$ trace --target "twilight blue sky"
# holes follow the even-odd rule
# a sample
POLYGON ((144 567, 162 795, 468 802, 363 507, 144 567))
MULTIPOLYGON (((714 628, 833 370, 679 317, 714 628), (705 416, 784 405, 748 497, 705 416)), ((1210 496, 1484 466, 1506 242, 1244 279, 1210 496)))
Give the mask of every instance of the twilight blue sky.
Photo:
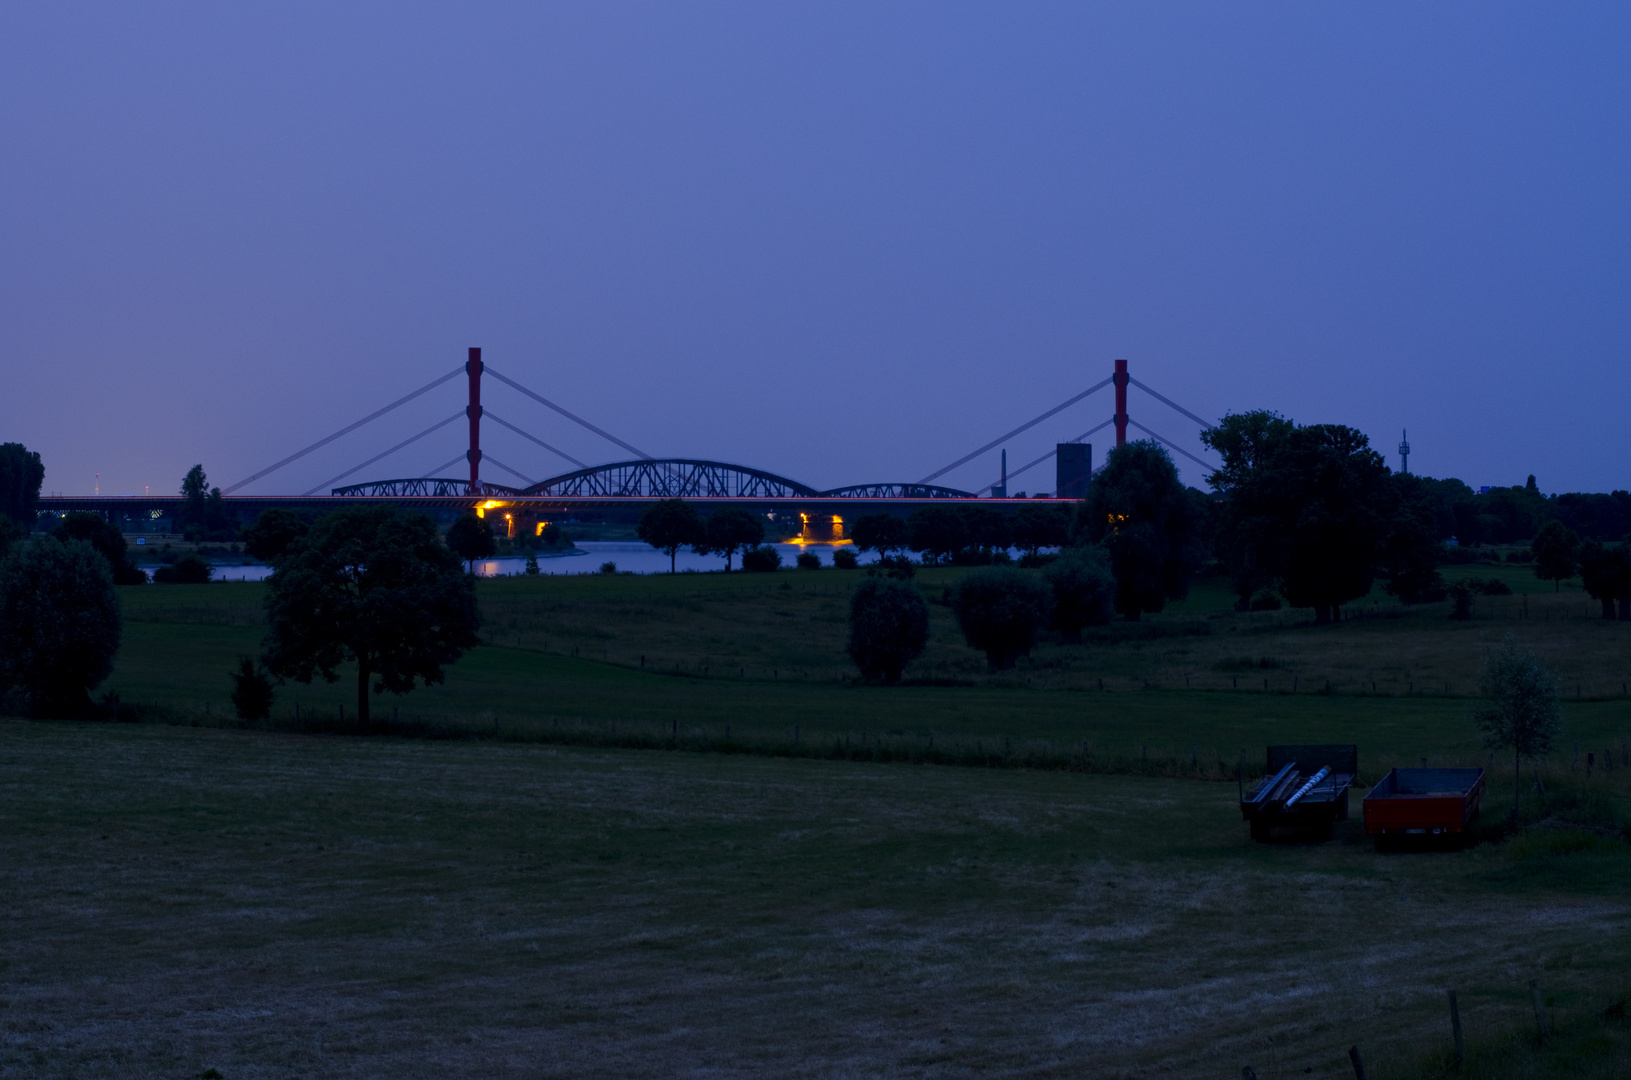
MULTIPOLYGON (((1479 484, 1520 483, 1533 471, 1545 492, 1631 487, 1631 308, 1631 8, 1621 4, 596 4, 5 5, 0 24, 0 436, 42 451, 48 492, 172 490, 196 460, 226 486, 452 368, 477 344, 489 363, 651 453, 741 461, 821 485, 917 479, 1107 375, 1114 357, 1129 357, 1135 376, 1206 417, 1254 407, 1360 427, 1389 455, 1408 426, 1415 470, 1479 484)), ((453 383, 245 491, 302 492, 460 408, 462 388, 453 383)), ((489 381, 490 408, 589 462, 627 455, 489 381)), ((1108 390, 1009 444, 1016 465, 1109 417, 1108 390)), ((456 424, 354 478, 419 475, 461 451, 456 424)), ((536 479, 572 467, 489 424, 490 453, 536 479)), ((1132 416, 1197 452, 1196 426, 1134 391, 1132 416)), ((995 479, 996 451, 943 480, 972 488, 995 479)), ((1051 464, 1013 482, 1014 489, 1051 489, 1051 464)))

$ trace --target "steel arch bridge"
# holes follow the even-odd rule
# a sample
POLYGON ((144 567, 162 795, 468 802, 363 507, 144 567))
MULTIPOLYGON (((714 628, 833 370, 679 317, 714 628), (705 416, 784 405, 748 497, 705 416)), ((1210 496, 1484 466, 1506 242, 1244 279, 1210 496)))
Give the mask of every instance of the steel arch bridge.
MULTIPOLYGON (((485 482, 482 493, 523 498, 679 498, 702 499, 743 498, 790 499, 808 498, 905 499, 972 498, 973 493, 934 485, 900 483, 856 485, 821 491, 781 476, 749 467, 715 461, 673 458, 623 461, 581 469, 519 489, 485 482)), ((446 478, 423 478, 380 481, 331 489, 334 496, 421 498, 467 495, 469 488, 467 480, 446 478)))

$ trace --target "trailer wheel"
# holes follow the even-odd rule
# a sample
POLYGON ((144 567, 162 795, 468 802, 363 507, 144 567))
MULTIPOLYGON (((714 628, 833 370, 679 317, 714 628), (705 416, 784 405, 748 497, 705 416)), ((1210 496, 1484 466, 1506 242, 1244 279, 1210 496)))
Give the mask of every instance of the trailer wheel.
POLYGON ((1251 839, 1256 842, 1265 842, 1269 839, 1270 829, 1269 823, 1253 819, 1250 824, 1250 831, 1251 839))
POLYGON ((1323 842, 1328 842, 1333 838, 1334 832, 1334 822, 1328 820, 1315 825, 1314 830, 1314 834, 1316 841, 1323 842))

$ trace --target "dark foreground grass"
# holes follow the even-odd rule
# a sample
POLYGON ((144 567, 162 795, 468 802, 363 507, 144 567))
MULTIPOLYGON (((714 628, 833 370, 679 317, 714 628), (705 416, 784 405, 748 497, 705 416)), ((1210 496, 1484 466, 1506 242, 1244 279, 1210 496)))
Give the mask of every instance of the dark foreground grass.
POLYGON ((1378 856, 1349 825, 1332 844, 1250 844, 1234 811, 1232 786, 1148 778, 459 742, 298 736, 159 726, 1 721, 0 750, 0 1075, 37 1077, 332 1076, 1236 1076, 1249 1063, 1261 1077, 1347 1076, 1346 1047, 1361 1044, 1374 1071, 1413 1067, 1447 1037, 1442 990, 1460 989, 1475 1039, 1509 1028, 1535 977, 1562 1003, 1606 994, 1631 959, 1625 847, 1599 839, 1378 856))

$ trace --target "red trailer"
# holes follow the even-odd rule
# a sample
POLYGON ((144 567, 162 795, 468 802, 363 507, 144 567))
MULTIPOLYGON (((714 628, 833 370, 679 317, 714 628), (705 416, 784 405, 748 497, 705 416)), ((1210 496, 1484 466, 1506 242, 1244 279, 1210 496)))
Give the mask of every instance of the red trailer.
POLYGON ((1444 836, 1462 833, 1478 815, 1485 786, 1483 768, 1393 768, 1362 801, 1365 830, 1381 845, 1387 839, 1409 835, 1444 836))

